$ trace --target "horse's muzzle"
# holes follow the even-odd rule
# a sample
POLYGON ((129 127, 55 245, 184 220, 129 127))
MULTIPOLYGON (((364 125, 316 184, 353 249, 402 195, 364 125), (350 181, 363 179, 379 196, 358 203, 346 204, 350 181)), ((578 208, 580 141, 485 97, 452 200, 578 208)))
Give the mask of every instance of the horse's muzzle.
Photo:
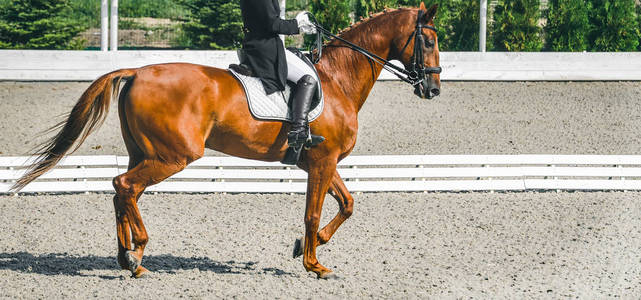
POLYGON ((440 95, 440 86, 435 83, 432 79, 428 79, 426 84, 426 82, 425 81, 415 86, 414 94, 424 99, 431 99, 435 97, 440 95))

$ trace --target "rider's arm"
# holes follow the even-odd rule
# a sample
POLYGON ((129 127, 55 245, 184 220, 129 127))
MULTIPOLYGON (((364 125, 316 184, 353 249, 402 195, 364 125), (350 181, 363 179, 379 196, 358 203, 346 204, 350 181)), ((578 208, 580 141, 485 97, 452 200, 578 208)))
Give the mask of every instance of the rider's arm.
POLYGON ((252 3, 253 8, 263 12, 264 23, 271 32, 275 34, 280 34, 291 35, 299 33, 298 23, 295 19, 287 20, 281 19, 278 11, 274 7, 271 0, 251 0, 250 3, 252 3))

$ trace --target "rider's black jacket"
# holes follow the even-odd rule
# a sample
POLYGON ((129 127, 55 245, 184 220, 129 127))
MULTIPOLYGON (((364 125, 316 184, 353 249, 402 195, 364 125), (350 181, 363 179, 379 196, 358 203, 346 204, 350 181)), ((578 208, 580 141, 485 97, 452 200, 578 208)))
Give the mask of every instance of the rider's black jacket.
POLYGON ((245 38, 243 45, 246 62, 260 78, 265 88, 266 93, 270 94, 276 91, 284 90, 286 84, 287 68, 284 46, 278 35, 281 34, 289 35, 299 33, 298 24, 295 19, 289 20, 284 20, 279 17, 280 10, 278 0, 241 0, 240 5, 244 24, 245 38))

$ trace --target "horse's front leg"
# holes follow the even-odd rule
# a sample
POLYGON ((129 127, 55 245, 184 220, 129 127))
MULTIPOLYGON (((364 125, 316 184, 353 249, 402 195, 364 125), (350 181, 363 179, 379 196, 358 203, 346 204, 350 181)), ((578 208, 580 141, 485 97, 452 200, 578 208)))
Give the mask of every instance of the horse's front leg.
MULTIPOLYGON (((318 237, 317 238, 320 245, 326 244, 331 238, 344 221, 348 219, 352 215, 353 209, 353 203, 354 201, 352 195, 350 194, 338 172, 336 171, 333 176, 329 189, 329 193, 335 198, 339 206, 339 210, 333 219, 317 233, 318 237)), ((295 258, 303 254, 303 249, 302 244, 304 237, 301 239, 297 239, 294 246, 293 257, 295 258)))
POLYGON ((303 256, 303 263, 306 270, 316 273, 319 278, 329 278, 333 272, 319 263, 316 257, 316 248, 319 244, 318 235, 317 236, 320 221, 323 203, 325 195, 329 187, 336 169, 336 161, 324 160, 319 162, 310 162, 308 170, 308 181, 306 199, 305 224, 305 238, 303 256))

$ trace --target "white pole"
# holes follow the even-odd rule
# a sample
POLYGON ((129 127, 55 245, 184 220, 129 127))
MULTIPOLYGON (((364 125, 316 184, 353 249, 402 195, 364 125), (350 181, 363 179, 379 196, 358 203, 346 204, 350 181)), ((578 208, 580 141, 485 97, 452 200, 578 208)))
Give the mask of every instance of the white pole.
POLYGON ((110 50, 113 51, 117 51, 118 49, 118 0, 111 0, 111 17, 110 24, 110 50))
MULTIPOLYGON (((285 19, 286 15, 285 16, 286 8, 286 0, 279 0, 280 12, 280 17, 281 19, 285 19)), ((283 45, 285 42, 285 35, 280 35, 281 41, 282 39, 283 45)))
POLYGON ((486 52, 486 37, 487 15, 487 0, 480 0, 480 16, 479 43, 479 51, 482 52, 486 52))
POLYGON ((108 4, 109 6, 108 0, 101 0, 101 44, 100 42, 101 51, 107 51, 108 49, 108 21, 109 23, 108 16, 108 4))

